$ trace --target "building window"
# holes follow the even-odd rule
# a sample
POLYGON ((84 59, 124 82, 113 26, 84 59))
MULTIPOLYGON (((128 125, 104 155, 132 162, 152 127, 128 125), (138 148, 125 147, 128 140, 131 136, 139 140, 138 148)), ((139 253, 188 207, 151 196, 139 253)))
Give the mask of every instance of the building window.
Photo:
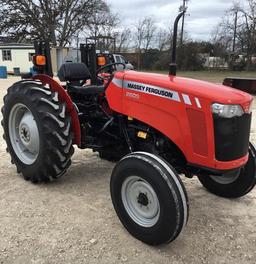
POLYGON ((34 57, 35 53, 28 53, 28 57, 29 61, 32 61, 33 59, 33 55, 34 57))
POLYGON ((11 50, 2 50, 2 60, 5 61, 12 61, 11 50))

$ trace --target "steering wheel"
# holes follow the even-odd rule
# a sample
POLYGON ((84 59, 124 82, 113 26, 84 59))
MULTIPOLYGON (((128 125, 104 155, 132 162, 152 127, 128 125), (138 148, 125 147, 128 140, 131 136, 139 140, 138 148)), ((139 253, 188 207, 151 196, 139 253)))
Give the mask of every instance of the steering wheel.
POLYGON ((111 63, 104 66, 98 69, 96 72, 97 75, 102 71, 105 69, 109 68, 116 65, 123 65, 124 68, 124 70, 126 65, 124 63, 120 62, 115 62, 117 63, 111 63))

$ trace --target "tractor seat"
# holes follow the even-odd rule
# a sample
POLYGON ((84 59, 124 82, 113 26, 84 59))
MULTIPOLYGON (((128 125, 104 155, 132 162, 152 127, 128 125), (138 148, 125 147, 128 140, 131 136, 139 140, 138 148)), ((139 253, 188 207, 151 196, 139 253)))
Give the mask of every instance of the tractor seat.
POLYGON ((63 63, 58 72, 58 76, 61 82, 74 82, 85 81, 91 78, 91 75, 87 67, 84 63, 63 63))
POLYGON ((69 85, 68 88, 68 92, 73 93, 84 95, 91 95, 103 93, 105 92, 105 88, 102 84, 102 86, 93 85, 85 86, 77 86, 69 85))
POLYGON ((60 68, 58 72, 58 76, 61 82, 62 81, 66 81, 67 83, 67 90, 71 93, 79 94, 84 95, 92 95, 102 93, 104 93, 106 87, 102 86, 92 85, 84 86, 78 85, 81 81, 85 81, 91 79, 91 75, 87 67, 84 63, 64 63, 60 68))

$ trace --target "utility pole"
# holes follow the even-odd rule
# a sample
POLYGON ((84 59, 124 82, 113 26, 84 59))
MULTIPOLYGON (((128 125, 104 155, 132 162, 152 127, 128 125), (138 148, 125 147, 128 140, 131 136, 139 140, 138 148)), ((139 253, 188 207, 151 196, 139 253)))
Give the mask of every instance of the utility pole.
POLYGON ((78 32, 76 38, 76 42, 77 56, 77 60, 75 61, 79 62, 79 34, 78 32))
POLYGON ((232 50, 234 54, 235 51, 236 41, 237 27, 238 13, 237 9, 235 12, 235 26, 234 30, 233 43, 233 49, 232 50))
MULTIPOLYGON (((180 40, 180 45, 184 44, 183 43, 184 28, 185 17, 185 13, 184 12, 182 19, 181 35, 180 40)), ((180 6, 180 11, 182 11, 186 9, 186 2, 190 1, 188 0, 183 0, 183 4, 184 5, 180 6)))

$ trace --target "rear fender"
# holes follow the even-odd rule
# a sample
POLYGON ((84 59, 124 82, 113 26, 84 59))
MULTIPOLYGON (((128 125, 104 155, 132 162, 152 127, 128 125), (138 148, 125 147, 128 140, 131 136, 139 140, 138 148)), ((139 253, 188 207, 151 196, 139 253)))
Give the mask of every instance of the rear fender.
POLYGON ((52 78, 50 76, 42 74, 37 74, 39 75, 35 75, 32 77, 34 80, 38 80, 41 81, 43 85, 47 85, 48 84, 50 88, 53 92, 58 92, 60 101, 64 103, 65 102, 66 104, 67 112, 70 116, 72 121, 72 128, 74 135, 74 144, 80 146, 81 142, 81 135, 80 124, 77 112, 75 107, 70 97, 62 86, 52 78))

